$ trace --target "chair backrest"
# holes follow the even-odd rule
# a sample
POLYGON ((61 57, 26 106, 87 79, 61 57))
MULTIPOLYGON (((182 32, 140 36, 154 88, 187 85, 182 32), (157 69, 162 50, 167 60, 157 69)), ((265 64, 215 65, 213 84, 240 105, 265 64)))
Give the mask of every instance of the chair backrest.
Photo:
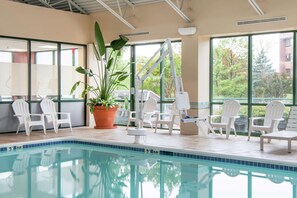
POLYGON ((273 119, 278 119, 283 117, 284 109, 285 111, 285 106, 282 102, 278 101, 273 101, 266 105, 265 117, 264 120, 264 125, 266 126, 270 126, 273 119))
POLYGON ((157 101, 155 99, 151 98, 148 99, 148 100, 144 102, 143 110, 144 114, 146 112, 152 112, 156 110, 157 105, 157 101))
POLYGON ((45 98, 41 101, 40 105, 42 110, 46 117, 48 121, 51 121, 52 120, 52 116, 49 114, 55 114, 56 112, 55 103, 51 100, 47 98, 45 98))
MULTIPOLYGON (((29 117, 26 119, 30 119, 29 113, 30 114, 29 110, 29 106, 27 102, 25 100, 21 99, 19 99, 15 100, 12 104, 12 107, 15 114, 20 115, 25 115, 23 116, 27 115, 29 117)), ((22 123, 23 125, 23 118, 21 117, 17 117, 21 125, 22 123)))
POLYGON ((222 112, 221 118, 221 122, 228 122, 229 118, 232 116, 237 116, 239 112, 240 108, 240 103, 236 100, 228 100, 224 101, 224 102, 222 106, 223 111, 222 112))
POLYGON ((287 124, 286 129, 288 131, 297 131, 297 106, 292 106, 294 107, 291 107, 290 113, 289 115, 287 124))

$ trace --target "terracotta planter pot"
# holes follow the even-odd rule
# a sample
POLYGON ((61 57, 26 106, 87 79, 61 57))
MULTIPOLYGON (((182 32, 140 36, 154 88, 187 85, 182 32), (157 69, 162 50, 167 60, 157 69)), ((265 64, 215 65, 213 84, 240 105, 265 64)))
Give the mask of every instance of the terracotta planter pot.
POLYGON ((94 114, 93 112, 95 122, 96 124, 95 129, 109 129, 116 128, 116 126, 114 124, 114 122, 117 110, 118 107, 114 107, 106 109, 106 107, 102 106, 95 106, 94 109, 94 114))

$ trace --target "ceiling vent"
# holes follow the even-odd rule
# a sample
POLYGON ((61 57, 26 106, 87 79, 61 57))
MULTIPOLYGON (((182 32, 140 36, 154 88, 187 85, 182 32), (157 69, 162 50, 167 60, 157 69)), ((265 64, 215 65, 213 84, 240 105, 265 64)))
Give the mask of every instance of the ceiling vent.
POLYGON ((237 25, 248 25, 255 24, 268 23, 275 22, 286 21, 287 18, 284 16, 280 17, 276 17, 268 18, 253 20, 247 20, 239 21, 238 20, 237 25))

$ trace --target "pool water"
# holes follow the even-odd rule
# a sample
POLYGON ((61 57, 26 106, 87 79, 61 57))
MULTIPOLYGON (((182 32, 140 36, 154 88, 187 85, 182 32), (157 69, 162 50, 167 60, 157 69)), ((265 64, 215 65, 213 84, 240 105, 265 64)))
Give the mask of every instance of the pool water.
POLYGON ((64 198, 168 198, 289 198, 297 197, 296 189, 297 181, 297 172, 276 170, 271 169, 202 160, 195 160, 186 158, 163 156, 109 148, 104 148, 93 146, 65 144, 31 149, 23 149, 16 151, 0 153, 0 198, 49 198, 53 197, 64 198))

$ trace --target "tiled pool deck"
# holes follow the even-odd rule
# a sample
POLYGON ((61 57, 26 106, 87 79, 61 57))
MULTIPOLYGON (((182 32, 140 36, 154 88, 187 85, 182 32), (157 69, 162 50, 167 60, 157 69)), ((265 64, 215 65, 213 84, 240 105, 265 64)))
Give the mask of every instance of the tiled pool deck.
MULTIPOLYGON (((210 135, 206 136, 202 135, 181 135, 177 132, 173 132, 170 136, 166 130, 159 130, 157 134, 153 134, 153 130, 148 129, 148 135, 142 145, 149 147, 157 147, 165 150, 174 150, 175 152, 196 153, 210 153, 210 155, 214 154, 216 156, 224 156, 228 155, 233 159, 253 158, 257 161, 276 161, 282 164, 286 164, 286 163, 297 166, 297 142, 292 142, 292 153, 287 153, 287 141, 274 140, 270 143, 265 142, 264 151, 260 151, 260 137, 252 137, 250 142, 247 141, 247 137, 243 136, 237 136, 231 135, 228 141, 224 136, 216 136, 210 135)), ((16 134, 14 133, 0 134, 0 146, 6 144, 12 144, 22 142, 31 142, 39 140, 52 140, 58 138, 68 137, 78 139, 85 141, 96 141, 113 144, 126 145, 133 144, 135 138, 127 135, 127 132, 124 127, 118 127, 117 129, 105 130, 96 130, 92 128, 84 127, 74 128, 72 133, 69 129, 60 129, 58 134, 54 133, 53 130, 48 130, 46 136, 40 131, 36 131, 32 132, 30 138, 23 133, 16 134)))

